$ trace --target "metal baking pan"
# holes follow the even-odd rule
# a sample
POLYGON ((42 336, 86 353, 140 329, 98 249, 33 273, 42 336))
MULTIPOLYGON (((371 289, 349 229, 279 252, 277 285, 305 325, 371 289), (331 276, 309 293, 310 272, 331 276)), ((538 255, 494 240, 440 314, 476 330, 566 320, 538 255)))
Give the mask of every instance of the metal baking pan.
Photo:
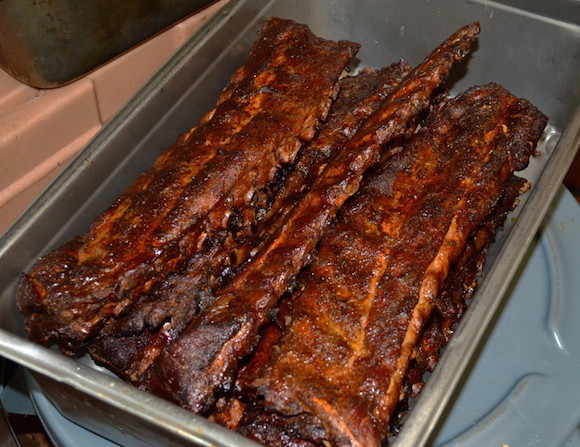
POLYGON ((566 1, 553 1, 542 9, 538 2, 510 1, 505 4, 481 0, 366 0, 348 1, 326 0, 232 0, 177 52, 141 91, 111 120, 2 238, 0 252, 1 280, 0 353, 34 371, 43 389, 60 411, 75 422, 123 445, 228 445, 249 446, 255 444, 208 421, 136 389, 97 367, 88 359, 73 360, 27 341, 15 303, 15 287, 20 272, 28 269, 39 255, 60 245, 72 235, 84 231, 94 216, 107 207, 179 134, 189 128, 210 107, 249 48, 264 17, 281 16, 309 24, 314 32, 326 38, 355 40, 362 43, 358 66, 380 67, 402 58, 416 65, 439 43, 462 25, 477 20, 483 25, 476 51, 460 67, 451 85, 452 92, 493 81, 503 85, 517 95, 528 98, 551 118, 538 155, 524 174, 534 184, 492 247, 484 278, 452 341, 413 409, 396 444, 415 447, 427 444, 496 313, 507 288, 569 166, 580 141, 580 86, 578 82, 580 29, 573 5, 566 1), (550 15, 557 11, 570 4, 570 14, 550 15))
POLYGON ((37 88, 59 87, 78 78, 208 4, 213 0, 173 0, 133 1, 99 0, 80 3, 74 0, 2 0, 0 4, 0 66, 21 82, 37 88))

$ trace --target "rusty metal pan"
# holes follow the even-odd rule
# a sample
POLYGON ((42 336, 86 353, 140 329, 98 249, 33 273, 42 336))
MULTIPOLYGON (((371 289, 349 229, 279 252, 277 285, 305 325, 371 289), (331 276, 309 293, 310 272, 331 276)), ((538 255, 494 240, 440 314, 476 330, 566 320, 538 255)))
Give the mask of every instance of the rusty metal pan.
POLYGON ((123 445, 256 445, 212 423, 127 385, 86 359, 73 360, 29 342, 24 335, 22 320, 15 307, 15 285, 20 272, 28 269, 39 255, 61 244, 72 235, 84 231, 94 216, 107 207, 179 134, 190 127, 210 107, 255 38, 257 28, 267 16, 282 16, 309 24, 315 33, 328 38, 353 40, 363 43, 358 58, 359 66, 379 67, 401 58, 416 64, 437 44, 462 25, 477 20, 483 25, 477 48, 452 81, 451 91, 462 91, 471 85, 498 82, 519 96, 527 98, 550 117, 549 127, 531 164, 524 174, 534 184, 494 244, 481 286, 435 372, 411 412, 396 442, 398 447, 428 445, 475 356, 504 300, 504 295, 569 167, 580 141, 580 86, 576 80, 580 67, 580 31, 577 2, 555 1, 546 6, 531 0, 496 2, 481 0, 351 0, 308 0, 288 2, 280 0, 232 0, 176 53, 139 93, 110 121, 1 239, 0 254, 0 353, 32 370, 55 406, 73 421, 123 445))

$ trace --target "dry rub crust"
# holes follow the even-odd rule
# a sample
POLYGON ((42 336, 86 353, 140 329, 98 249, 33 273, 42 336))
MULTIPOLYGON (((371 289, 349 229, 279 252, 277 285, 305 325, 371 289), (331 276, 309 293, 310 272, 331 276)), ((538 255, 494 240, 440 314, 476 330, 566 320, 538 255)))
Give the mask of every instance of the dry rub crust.
POLYGON ((411 72, 384 101, 380 108, 367 119, 356 134, 338 151, 307 193, 287 215, 283 224, 251 261, 245 265, 227 286, 218 291, 215 301, 206 309, 195 317, 184 332, 163 351, 153 369, 149 390, 174 401, 195 412, 205 412, 212 405, 218 392, 231 387, 241 359, 252 351, 279 298, 295 278, 297 274, 310 260, 320 239, 344 202, 355 193, 366 170, 378 162, 383 155, 382 148, 389 142, 404 135, 422 112, 428 109, 433 95, 446 79, 453 64, 467 54, 479 30, 478 24, 471 24, 459 30, 434 50, 428 58, 411 72))
MULTIPOLYGON (((257 246, 283 222, 283 218, 291 208, 306 192, 332 156, 352 135, 364 120, 394 88, 411 68, 406 64, 400 62, 379 70, 366 70, 355 76, 343 78, 339 82, 340 89, 327 118, 314 141, 304 146, 298 155, 296 164, 285 169, 281 178, 266 191, 259 192, 262 198, 255 225, 255 234, 251 234, 244 238, 238 233, 236 248, 238 260, 242 261, 248 258, 252 249, 257 246)), ((139 313, 152 313, 159 312, 159 303, 151 302, 138 306, 125 318, 108 327, 108 331, 91 344, 89 349, 94 358, 139 386, 145 378, 149 367, 163 348, 172 339, 166 334, 163 326, 157 330, 146 330, 133 334, 124 333, 123 328, 129 326, 128 320, 140 317, 139 313)), ((204 298, 197 307, 200 311, 211 303, 212 293, 205 293, 204 298)), ((190 282, 181 279, 180 284, 184 289, 184 295, 191 293, 190 282)), ((225 253, 212 253, 214 261, 225 253)), ((247 215, 253 210, 247 210, 242 214, 247 215)), ((185 318, 184 314, 178 316, 185 318)))
POLYGON ((288 20, 271 19, 265 25, 241 68, 237 70, 219 99, 217 106, 203 117, 199 125, 178 139, 174 145, 159 156, 151 168, 138 178, 114 204, 93 222, 88 232, 73 239, 62 247, 42 257, 21 281, 17 304, 26 316, 26 328, 31 339, 46 345, 56 340, 66 352, 74 352, 97 335, 102 327, 127 314, 136 303, 147 306, 151 302, 170 303, 168 312, 141 312, 137 318, 130 318, 124 330, 128 332, 171 322, 172 312, 193 313, 196 306, 196 290, 206 277, 196 273, 224 269, 230 264, 230 255, 235 254, 229 224, 237 209, 247 208, 255 192, 270 183, 281 165, 292 162, 302 144, 312 139, 319 121, 325 118, 334 95, 338 78, 358 49, 358 45, 347 41, 335 42, 316 37, 304 26, 288 20), (224 252, 223 265, 214 266, 212 254, 224 252), (179 280, 181 275, 190 293, 184 298, 179 280))
POLYGON ((84 233, 39 260, 21 280, 18 299, 30 338, 45 345, 56 341, 70 355, 87 348, 95 358, 135 384, 268 445, 291 446, 335 445, 380 446, 396 430, 397 418, 404 413, 406 398, 421 389, 423 372, 432 368, 474 289, 487 246, 526 183, 512 174, 526 166, 547 119, 528 102, 517 98, 495 84, 474 88, 455 99, 433 104, 453 65, 467 54, 480 29, 477 23, 465 26, 440 45, 413 71, 403 63, 336 81, 358 48, 353 42, 331 42, 314 36, 305 25, 273 18, 266 23, 243 65, 236 71, 212 110, 183 135, 84 233), (400 146, 430 109, 431 113, 411 140, 400 146), (290 299, 279 300, 297 282, 298 286, 290 299))
MULTIPOLYGON (((342 210, 338 221, 320 244, 317 257, 303 277, 303 290, 294 300, 287 318, 291 321, 271 353, 271 357, 245 392, 256 400, 239 428, 242 433, 261 441, 278 438, 281 445, 299 445, 304 442, 367 447, 383 445, 390 432, 390 423, 404 391, 402 387, 412 358, 423 341, 424 356, 429 354, 429 339, 421 339, 424 328, 438 306, 447 318, 458 315, 457 303, 441 292, 449 291, 449 272, 465 263, 466 246, 474 252, 482 250, 498 223, 488 216, 496 212, 505 218, 505 212, 494 210, 507 188, 513 205, 513 172, 526 166, 546 123, 546 118, 527 101, 518 99, 496 84, 472 89, 446 104, 439 113, 430 116, 426 124, 401 152, 391 157, 342 210)), ((464 279, 468 281, 475 266, 469 266, 464 279)))

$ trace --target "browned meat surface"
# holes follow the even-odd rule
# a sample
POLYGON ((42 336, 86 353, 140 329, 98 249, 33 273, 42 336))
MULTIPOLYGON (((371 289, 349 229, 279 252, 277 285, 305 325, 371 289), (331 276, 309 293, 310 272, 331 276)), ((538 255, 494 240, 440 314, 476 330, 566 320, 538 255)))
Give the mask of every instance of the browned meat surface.
MULTIPOLYGON (((73 351, 96 335, 100 328, 110 320, 125 315, 137 301, 141 304, 165 298, 157 296, 157 290, 173 289, 173 277, 188 269, 200 272, 226 269, 232 254, 229 231, 230 217, 252 200, 253 194, 271 182, 282 165, 293 161, 302 143, 313 138, 318 121, 325 117, 336 90, 336 81, 357 50, 359 45, 348 42, 333 42, 316 37, 303 25, 280 19, 272 19, 266 23, 243 65, 233 76, 230 84, 219 98, 217 106, 202 119, 200 123, 160 156, 149 170, 137 179, 119 199, 92 224, 88 232, 41 258, 21 282, 18 303, 27 318, 26 327, 31 339, 46 344, 56 340, 65 351, 73 351), (215 266, 213 254, 229 250, 229 255, 221 258, 223 265, 215 266)), ((189 300, 183 311, 192 314, 200 275, 191 274, 187 285, 189 300)), ((151 326, 159 325, 165 316, 153 312, 151 326)), ((181 300, 184 288, 179 282, 173 299, 181 300)), ((136 320, 130 322, 142 327, 150 323, 136 320)))
MULTIPOLYGON (((252 217, 251 222, 244 223, 249 227, 255 222, 255 237, 245 239, 239 236, 235 250, 244 252, 236 257, 241 261, 246 260, 251 249, 259 244, 267 233, 271 233, 294 203, 302 196, 323 168, 334 151, 348 140, 360 125, 380 104, 410 69, 405 63, 397 63, 380 70, 365 70, 358 75, 344 78, 339 81, 340 90, 331 108, 327 119, 315 140, 301 149, 297 162, 273 188, 273 192, 262 195, 273 196, 271 203, 265 205, 259 210, 247 209, 241 214, 252 217)), ((165 293, 157 292, 164 300, 150 300, 135 304, 128 315, 107 326, 100 336, 89 348, 92 356, 138 385, 145 376, 148 368, 162 349, 188 320, 194 311, 206 307, 212 296, 206 292, 195 308, 186 312, 194 284, 199 284, 198 278, 207 272, 207 262, 190 262, 188 270, 182 275, 174 275, 162 284, 165 288, 169 283, 174 287, 165 293), (162 326, 157 330, 141 330, 143 320, 153 327, 162 326), (172 325, 162 325, 168 314, 172 317, 172 325)), ((216 244, 210 254, 214 262, 229 253, 216 244)), ((206 280, 206 285, 212 285, 216 281, 206 280)), ((204 260, 207 253, 195 258, 204 260)))
POLYGON ((315 141, 304 149, 296 165, 289 173, 281 189, 274 199, 274 203, 261 221, 257 236, 258 240, 256 246, 268 240, 267 235, 273 235, 284 221, 285 216, 290 212, 294 205, 303 197, 326 166, 330 158, 338 152, 358 130, 363 122, 371 115, 409 72, 412 67, 400 62, 378 70, 365 69, 355 76, 345 77, 340 81, 340 93, 332 107, 327 122, 322 128, 315 141))
MULTIPOLYGON (((432 314, 412 355, 409 367, 390 429, 391 435, 395 436, 399 430, 401 421, 407 411, 409 398, 416 398, 424 384, 424 372, 433 370, 437 363, 442 350, 450 339, 468 301, 472 297, 485 260, 488 247, 507 215, 515 206, 519 195, 529 188, 527 181, 514 176, 509 181, 499 202, 477 231, 468 238, 464 252, 452 267, 449 276, 441 293, 437 298, 432 314)), ((260 440, 267 445, 292 445, 287 432, 290 426, 301 419, 292 421, 289 417, 264 412, 260 405, 252 406, 253 395, 248 396, 247 391, 269 359, 287 325, 292 319, 290 314, 293 303, 292 299, 284 299, 273 322, 265 329, 259 343, 248 364, 240 371, 236 383, 236 388, 231 396, 220 400, 209 416, 212 420, 233 430, 242 430, 248 433, 256 432, 265 437, 260 440), (244 418, 249 427, 239 427, 240 421, 244 418), (282 431, 272 428, 273 425, 284 426, 282 431)), ((291 442, 302 442, 308 445, 307 441, 295 439, 291 442)))
POLYGON ((471 235, 475 235, 501 198, 514 172, 524 168, 546 123, 545 117, 526 101, 517 99, 499 86, 491 84, 470 90, 444 106, 439 113, 430 116, 426 124, 401 152, 391 157, 342 210, 337 222, 321 242, 317 256, 303 277, 303 290, 294 300, 289 316, 291 320, 267 362, 245 393, 258 399, 240 428, 241 432, 270 445, 300 445, 328 441, 337 446, 381 446, 390 432, 390 423, 401 397, 403 381, 425 326, 438 306, 445 308, 449 297, 442 293, 450 273, 461 259, 471 235))
POLYGON ((471 24, 461 29, 447 40, 407 76, 377 111, 373 113, 348 143, 336 153, 306 195, 288 214, 283 224, 250 263, 245 265, 230 283, 218 292, 216 299, 207 309, 195 317, 185 331, 164 350, 155 366, 149 389, 196 412, 205 412, 213 403, 217 392, 231 387, 240 359, 251 352, 258 338, 259 331, 267 322, 280 296, 289 286, 299 271, 310 259, 320 238, 344 201, 355 193, 364 172, 381 158, 381 146, 403 135, 421 112, 428 108, 433 94, 446 78, 453 64, 467 54, 479 30, 478 24, 471 24))
POLYGON ((519 195, 526 191, 529 187, 529 183, 525 180, 514 175, 508 182, 504 191, 498 203, 480 227, 468 238, 465 250, 451 267, 449 275, 441 292, 435 302, 431 316, 424 329, 413 353, 404 384, 399 397, 400 401, 391 423, 391 434, 396 437, 402 420, 408 408, 408 398, 417 397, 424 384, 424 373, 434 369, 444 348, 452 336, 456 326, 474 292, 486 258, 488 248, 500 226, 504 223, 508 212, 512 210, 517 203, 519 195))
POLYGON ((446 40, 413 70, 403 61, 380 70, 366 69, 338 80, 358 49, 356 43, 327 41, 312 34, 307 27, 288 20, 271 19, 265 23, 242 66, 232 76, 213 109, 163 153, 84 233, 42 257, 20 281, 18 300, 30 339, 46 345, 56 343, 70 356, 88 351, 95 359, 134 384, 269 446, 382 446, 396 433, 410 401, 422 389, 425 371, 432 371, 475 289, 490 242, 528 184, 513 173, 526 167, 547 120, 534 106, 495 84, 475 87, 453 99, 444 98, 444 84, 454 64, 468 54, 479 30, 477 22, 463 27, 446 40))

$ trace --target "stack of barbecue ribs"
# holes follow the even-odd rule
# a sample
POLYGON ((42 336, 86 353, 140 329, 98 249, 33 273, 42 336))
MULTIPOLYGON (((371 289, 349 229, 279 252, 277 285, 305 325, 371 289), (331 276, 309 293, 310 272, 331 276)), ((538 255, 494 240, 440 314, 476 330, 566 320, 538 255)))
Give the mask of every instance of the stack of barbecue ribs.
POLYGON ((490 241, 528 183, 513 174, 525 167, 548 120, 533 105, 495 84, 474 87, 452 99, 442 87, 452 67, 468 53, 480 29, 476 22, 458 30, 414 69, 402 61, 381 69, 364 69, 353 75, 343 75, 359 47, 356 43, 328 41, 312 34, 306 26, 276 18, 266 22, 242 66, 238 69, 210 112, 168 149, 81 235, 42 257, 21 280, 18 301, 31 340, 47 345, 56 343, 68 355, 87 353, 132 383, 265 444, 285 446, 380 446, 396 431, 407 400, 421 389, 424 372, 432 369, 473 292, 490 241))

